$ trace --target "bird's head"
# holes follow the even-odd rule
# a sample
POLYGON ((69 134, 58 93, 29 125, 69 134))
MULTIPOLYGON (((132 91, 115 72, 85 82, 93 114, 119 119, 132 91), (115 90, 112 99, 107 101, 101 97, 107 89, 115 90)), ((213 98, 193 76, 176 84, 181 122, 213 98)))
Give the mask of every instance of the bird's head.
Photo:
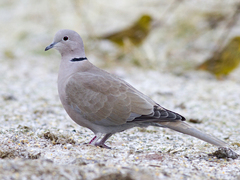
POLYGON ((54 48, 58 50, 62 56, 65 56, 70 54, 75 56, 78 57, 85 57, 84 47, 82 39, 78 33, 72 30, 65 29, 61 29, 63 30, 60 30, 55 34, 53 42, 48 46, 45 49, 45 51, 54 48))

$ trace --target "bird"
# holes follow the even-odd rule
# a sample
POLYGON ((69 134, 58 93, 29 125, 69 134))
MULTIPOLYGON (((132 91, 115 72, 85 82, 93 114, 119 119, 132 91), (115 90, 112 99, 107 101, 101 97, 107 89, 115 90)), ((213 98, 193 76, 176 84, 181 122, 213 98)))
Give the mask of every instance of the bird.
POLYGON ((197 67, 198 70, 204 70, 208 71, 214 75, 218 79, 222 79, 222 77, 229 75, 232 71, 238 67, 240 62, 240 36, 238 36, 231 39, 231 40, 221 51, 217 52, 214 53, 212 57, 208 59, 197 67))
POLYGON ((85 54, 83 41, 79 34, 73 30, 63 29, 58 31, 55 35, 52 43, 44 49, 46 51, 55 47, 61 54, 61 59, 58 76, 58 91, 61 102, 68 115, 78 124, 91 130, 95 135, 89 144, 106 148, 111 148, 105 144, 106 140, 114 134, 135 127, 144 127, 153 126, 167 128, 186 134, 190 135, 217 146, 222 147, 226 147, 229 145, 221 140, 205 133, 193 127, 187 123, 185 118, 181 115, 165 108, 153 100, 136 89, 128 83, 116 76, 93 65, 88 59, 85 54))
POLYGON ((124 47, 126 40, 131 41, 129 42, 135 46, 138 46, 142 44, 142 43, 148 35, 151 29, 151 23, 153 19, 150 15, 146 14, 144 14, 135 22, 134 22, 132 26, 128 27, 128 28, 117 32, 99 37, 99 39, 105 39, 109 40, 117 45, 121 47, 124 47))

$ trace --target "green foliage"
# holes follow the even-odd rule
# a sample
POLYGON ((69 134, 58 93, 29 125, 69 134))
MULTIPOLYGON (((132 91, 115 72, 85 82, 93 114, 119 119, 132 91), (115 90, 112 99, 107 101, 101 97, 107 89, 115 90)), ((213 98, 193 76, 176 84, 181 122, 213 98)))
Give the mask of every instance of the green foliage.
POLYGON ((226 76, 230 73, 236 68, 237 68, 240 62, 240 37, 234 37, 223 49, 223 50, 218 53, 215 53, 212 57, 201 64, 196 68, 208 71, 216 76, 218 79, 222 77, 222 76, 226 76))

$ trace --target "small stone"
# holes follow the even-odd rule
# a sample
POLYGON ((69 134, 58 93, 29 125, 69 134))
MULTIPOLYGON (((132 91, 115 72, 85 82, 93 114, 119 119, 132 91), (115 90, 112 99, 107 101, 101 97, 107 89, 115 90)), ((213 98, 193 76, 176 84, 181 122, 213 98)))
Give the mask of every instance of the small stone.
POLYGON ((67 149, 71 149, 73 147, 72 144, 68 144, 66 145, 67 149))
POLYGON ((240 156, 231 149, 226 147, 219 147, 219 149, 213 153, 208 155, 213 156, 214 156, 218 158, 218 159, 223 158, 229 158, 236 159, 240 156))

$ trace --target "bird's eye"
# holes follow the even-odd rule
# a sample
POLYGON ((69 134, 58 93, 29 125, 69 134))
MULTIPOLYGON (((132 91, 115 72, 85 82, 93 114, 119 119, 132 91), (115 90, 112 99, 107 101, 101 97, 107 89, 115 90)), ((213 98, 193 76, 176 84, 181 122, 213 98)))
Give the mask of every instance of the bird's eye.
POLYGON ((65 35, 63 38, 64 41, 67 41, 68 39, 67 35, 66 37, 65 35))

